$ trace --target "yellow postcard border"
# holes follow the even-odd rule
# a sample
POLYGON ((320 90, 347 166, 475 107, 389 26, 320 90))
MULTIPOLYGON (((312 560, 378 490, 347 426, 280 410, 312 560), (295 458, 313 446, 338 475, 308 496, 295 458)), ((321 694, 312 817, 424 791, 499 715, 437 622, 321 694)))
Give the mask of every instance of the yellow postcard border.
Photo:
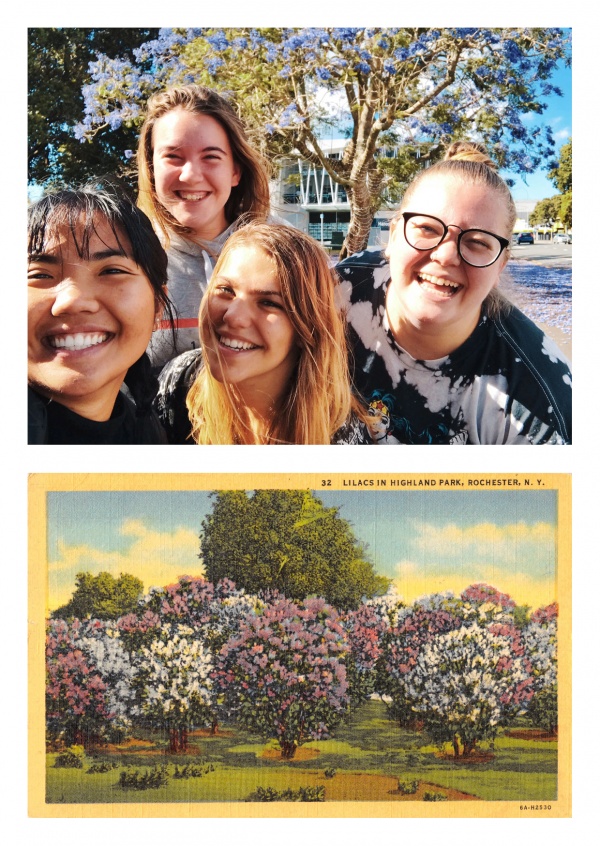
POLYGON ((28 533, 29 537, 28 664, 29 750, 29 817, 200 818, 464 818, 468 817, 525 818, 571 817, 572 708, 571 703, 572 680, 571 503, 571 474, 492 473, 388 474, 247 473, 199 474, 194 473, 102 474, 32 474, 29 478, 28 533), (550 489, 558 492, 557 583, 560 606, 558 647, 560 735, 558 754, 558 798, 550 803, 539 803, 539 811, 531 802, 483 801, 447 803, 395 802, 275 803, 132 803, 64 805, 45 803, 44 658, 46 587, 46 495, 47 491, 140 490, 284 489, 288 488, 318 490, 391 488, 392 481, 402 490, 423 489, 425 482, 431 490, 464 491, 470 481, 478 480, 480 489, 550 489))

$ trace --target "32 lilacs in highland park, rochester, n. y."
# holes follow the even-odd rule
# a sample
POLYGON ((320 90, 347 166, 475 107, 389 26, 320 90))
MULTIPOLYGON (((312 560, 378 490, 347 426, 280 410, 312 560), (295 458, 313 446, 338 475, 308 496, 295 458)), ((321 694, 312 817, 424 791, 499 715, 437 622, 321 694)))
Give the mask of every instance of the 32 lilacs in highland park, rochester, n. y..
POLYGON ((46 650, 46 710, 47 740, 55 750, 79 743, 92 750, 102 742, 123 740, 141 730, 168 734, 171 753, 186 751, 190 731, 205 727, 215 733, 220 722, 235 730, 236 725, 278 742, 283 759, 293 759, 298 747, 313 739, 328 738, 355 708, 374 694, 383 697, 394 724, 423 732, 437 744, 451 743, 456 757, 469 758, 479 742, 491 738, 518 718, 552 733, 557 730, 557 605, 530 612, 488 584, 472 585, 460 595, 436 594, 405 604, 394 592, 363 602, 357 609, 339 612, 321 598, 292 601, 273 591, 260 595, 247 594, 226 579, 215 585, 201 578, 185 577, 167 588, 155 588, 140 599, 137 610, 113 621, 49 619, 46 650))

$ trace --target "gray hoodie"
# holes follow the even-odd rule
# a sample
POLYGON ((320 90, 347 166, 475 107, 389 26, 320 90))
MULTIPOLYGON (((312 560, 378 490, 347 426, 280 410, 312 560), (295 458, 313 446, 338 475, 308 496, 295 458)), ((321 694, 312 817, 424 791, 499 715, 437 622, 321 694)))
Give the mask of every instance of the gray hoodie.
POLYGON ((235 221, 213 240, 197 244, 177 234, 170 234, 170 244, 167 250, 168 260, 168 293, 175 310, 175 331, 176 345, 173 349, 173 338, 170 322, 161 321, 160 328, 153 333, 147 352, 154 367, 161 367, 174 357, 182 353, 199 347, 198 314, 201 299, 212 273, 213 268, 226 240, 236 228, 235 221))

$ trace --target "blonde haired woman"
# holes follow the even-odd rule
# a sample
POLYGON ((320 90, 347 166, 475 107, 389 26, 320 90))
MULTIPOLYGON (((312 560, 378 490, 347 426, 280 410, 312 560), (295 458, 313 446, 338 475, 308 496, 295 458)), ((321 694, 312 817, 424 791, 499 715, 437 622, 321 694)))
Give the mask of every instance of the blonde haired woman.
POLYGON ((498 176, 483 146, 460 141, 450 147, 445 160, 420 172, 409 186, 392 226, 387 252, 365 252, 350 257, 338 265, 355 366, 354 381, 368 408, 384 395, 388 421, 387 434, 406 444, 565 444, 571 441, 571 376, 568 363, 553 341, 497 292, 500 275, 507 261, 517 211, 506 183, 498 176))
POLYGON ((336 279, 323 249, 311 238, 293 227, 252 223, 234 233, 223 248, 200 309, 199 319, 202 350, 184 354, 169 364, 161 374, 158 410, 172 443, 231 444, 296 444, 369 443, 366 428, 355 413, 357 406, 350 389, 344 324, 336 306, 336 279))
POLYGON ((141 131, 138 153, 139 190, 138 205, 149 216, 162 239, 168 255, 168 291, 177 313, 176 323, 163 320, 153 337, 149 352, 154 366, 160 366, 179 353, 199 346, 197 319, 199 304, 223 244, 234 230, 241 215, 250 220, 266 219, 269 209, 269 194, 267 168, 261 157, 248 143, 243 125, 232 105, 220 94, 202 86, 188 85, 165 90, 154 95, 148 101, 146 118, 141 131))

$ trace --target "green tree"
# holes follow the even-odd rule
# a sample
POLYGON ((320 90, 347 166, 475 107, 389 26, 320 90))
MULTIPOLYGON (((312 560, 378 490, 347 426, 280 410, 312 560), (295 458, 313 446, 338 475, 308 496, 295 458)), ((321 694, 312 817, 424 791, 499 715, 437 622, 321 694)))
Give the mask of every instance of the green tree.
POLYGON ((214 499, 212 511, 202 522, 201 553, 207 578, 214 583, 224 578, 232 579, 238 587, 253 593, 263 590, 276 590, 293 600, 301 600, 310 595, 320 596, 339 609, 357 608, 363 598, 386 592, 390 580, 377 575, 360 542, 356 539, 348 522, 340 517, 337 508, 325 508, 318 498, 309 492, 289 490, 256 490, 249 495, 242 491, 218 491, 211 494, 214 499))
POLYGON ((570 139, 560 150, 559 161, 556 167, 549 171, 549 177, 561 193, 560 213, 559 216, 565 228, 572 228, 572 139, 570 139))
POLYGON ((352 214, 341 258, 366 246, 373 216, 385 196, 394 201, 412 175, 426 163, 437 160, 450 140, 474 135, 488 143, 498 164, 515 172, 530 173, 553 155, 553 134, 521 119, 522 114, 542 114, 546 95, 561 92, 548 82, 559 61, 570 62, 569 34, 565 29, 420 28, 188 29, 165 29, 137 53, 135 61, 102 57, 94 64, 92 84, 85 89, 85 116, 75 133, 93 142, 109 128, 120 134, 140 125, 146 97, 165 86, 193 81, 231 93, 250 131, 254 145, 273 159, 290 152, 323 169, 346 191, 352 214), (340 158, 332 157, 322 139, 340 131, 344 126, 349 140, 340 158), (402 146, 397 160, 385 156, 385 144, 402 146))
POLYGON ((516 628, 522 630, 529 624, 531 608, 527 603, 522 605, 517 605, 513 610, 513 620, 516 628))
POLYGON ((551 734, 555 734, 558 729, 558 689, 556 684, 551 687, 543 689, 535 693, 529 708, 528 713, 534 726, 541 728, 551 734))
POLYGON ((130 28, 106 29, 57 28, 30 28, 28 32, 28 122, 29 150, 28 154, 29 182, 45 186, 78 183, 90 178, 121 174, 126 177, 127 169, 124 151, 129 148, 134 149, 138 140, 136 127, 125 129, 118 137, 107 130, 99 133, 95 145, 83 144, 73 134, 73 125, 83 111, 82 86, 90 81, 89 64, 98 53, 133 57, 133 49, 157 34, 158 30, 130 28))
POLYGON ((572 139, 568 139, 570 140, 561 148, 559 156, 559 161, 556 167, 550 170, 548 175, 551 180, 559 191, 563 194, 572 189, 572 139))
POLYGON ((529 223, 533 226, 538 225, 550 225, 555 221, 561 219, 561 210, 562 196, 557 194, 552 197, 544 199, 538 202, 529 218, 529 223))
POLYGON ((81 619, 90 618, 96 618, 102 620, 115 620, 121 616, 137 609, 137 601, 143 591, 143 582, 130 574, 120 574, 117 580, 109 572, 102 572, 95 576, 88 572, 81 572, 76 575, 75 582, 75 588, 71 600, 52 614, 53 618, 67 619, 77 618, 81 619))
POLYGON ((565 228, 570 229, 572 228, 572 191, 568 190, 562 197, 560 211, 560 217, 565 228))

